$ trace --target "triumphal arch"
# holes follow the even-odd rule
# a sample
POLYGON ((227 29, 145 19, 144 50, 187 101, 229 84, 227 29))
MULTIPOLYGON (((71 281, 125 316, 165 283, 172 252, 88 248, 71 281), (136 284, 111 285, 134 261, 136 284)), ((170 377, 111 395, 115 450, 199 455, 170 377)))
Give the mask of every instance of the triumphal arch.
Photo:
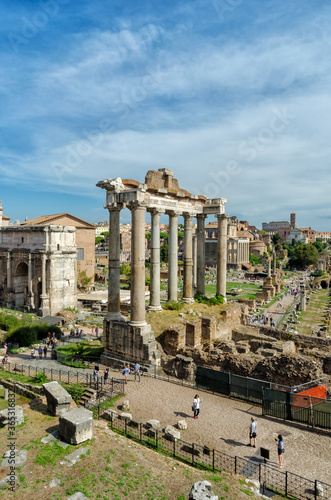
POLYGON ((209 199, 201 195, 193 195, 180 187, 172 171, 168 169, 161 169, 157 171, 151 170, 147 172, 144 183, 129 179, 107 179, 99 182, 97 186, 106 190, 106 203, 104 207, 109 210, 109 271, 108 310, 104 323, 104 343, 105 351, 102 362, 110 364, 113 357, 136 360, 152 363, 160 363, 160 354, 150 325, 145 320, 145 220, 146 210, 151 216, 150 311, 161 311, 160 296, 160 216, 165 213, 169 218, 168 300, 176 301, 178 297, 177 285, 178 281, 178 216, 184 216, 184 251, 183 302, 193 303, 193 218, 197 219, 197 249, 196 253, 197 283, 197 291, 204 294, 205 290, 205 218, 214 213, 218 221, 217 260, 217 293, 226 297, 227 239, 227 225, 228 217, 225 213, 225 198, 209 199), (127 207, 131 212, 132 231, 131 240, 131 312, 129 321, 125 321, 120 312, 120 211, 127 207))

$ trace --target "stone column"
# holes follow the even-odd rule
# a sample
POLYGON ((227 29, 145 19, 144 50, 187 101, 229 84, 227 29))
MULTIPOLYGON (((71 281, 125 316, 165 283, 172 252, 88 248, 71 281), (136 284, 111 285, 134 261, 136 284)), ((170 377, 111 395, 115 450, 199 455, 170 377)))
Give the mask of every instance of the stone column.
POLYGON ((272 258, 268 257, 268 276, 270 279, 271 275, 271 259, 272 258))
POLYGON ((193 290, 193 294, 194 294, 197 288, 197 237, 195 234, 192 239, 192 249, 193 269, 192 282, 193 290))
POLYGON ((7 287, 9 290, 12 286, 12 269, 11 262, 12 256, 10 252, 8 252, 7 255, 7 287))
POLYGON ((113 320, 123 320, 120 311, 120 216, 121 206, 115 206, 110 208, 109 209, 109 252, 108 275, 108 305, 106 319, 113 320))
POLYGON ((273 274, 276 274, 276 253, 277 252, 273 251, 273 274))
POLYGON ((206 215, 200 214, 197 217, 197 291, 203 295, 205 295, 205 222, 206 215))
POLYGON ((40 311, 43 317, 49 314, 50 314, 49 303, 49 297, 47 293, 46 280, 47 282, 47 267, 46 269, 47 261, 47 256, 44 252, 41 257, 42 257, 42 293, 40 297, 41 301, 41 304, 40 311))
POLYGON ((28 260, 28 289, 29 303, 30 309, 34 309, 35 308, 34 301, 34 295, 32 289, 32 257, 30 252, 29 251, 28 260))
POLYGON ((147 324, 145 320, 145 238, 145 206, 140 202, 133 202, 130 208, 132 216, 132 227, 131 250, 131 307, 130 324, 133 326, 143 326, 147 324))
POLYGON ((188 213, 184 213, 184 267, 183 290, 183 295, 182 300, 187 303, 194 303, 193 294, 193 263, 192 240, 192 215, 188 213))
POLYGON ((176 212, 169 212, 169 239, 168 262, 168 301, 177 301, 178 297, 178 215, 180 215, 176 212))
POLYGON ((228 215, 222 214, 217 216, 218 222, 218 230, 217 253, 217 289, 216 293, 221 295, 226 299, 226 281, 227 259, 227 227, 228 215))
POLYGON ((150 276, 150 303, 147 310, 156 311, 161 311, 162 309, 160 302, 160 215, 162 212, 155 209, 150 209, 151 217, 151 253, 150 276))
POLYGON ((232 264, 234 265, 236 264, 235 259, 235 243, 236 242, 232 241, 231 246, 231 256, 232 264))

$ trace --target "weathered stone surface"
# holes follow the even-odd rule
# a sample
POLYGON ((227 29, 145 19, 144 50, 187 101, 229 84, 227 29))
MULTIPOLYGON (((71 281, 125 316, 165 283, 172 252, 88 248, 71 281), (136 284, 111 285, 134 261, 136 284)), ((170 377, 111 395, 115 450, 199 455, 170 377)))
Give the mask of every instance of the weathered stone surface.
POLYGON ((66 456, 65 455, 65 459, 74 464, 79 461, 82 455, 86 455, 89 450, 89 448, 87 447, 83 447, 74 451, 70 454, 66 456))
MULTIPOLYGON (((15 454, 15 467, 18 467, 24 464, 27 458, 27 450, 22 450, 15 454)), ((12 465, 12 460, 11 458, 7 458, 2 461, 1 466, 6 467, 11 467, 12 465), (10 460, 10 464, 9 462, 10 460)))
POLYGON ((69 500, 89 500, 84 494, 80 492, 77 492, 75 493, 66 499, 69 500))
POLYGON ((194 483, 189 495, 189 500, 218 500, 218 496, 214 495, 213 491, 212 490, 211 483, 207 481, 200 481, 202 482, 198 482, 194 483))
POLYGON ((169 425, 165 428, 164 432, 167 438, 172 441, 180 440, 180 432, 174 427, 170 425, 169 425))
POLYGON ((17 454, 19 450, 16 449, 16 448, 13 450, 9 450, 4 453, 3 457, 5 458, 9 458, 12 453, 13 453, 17 454))
POLYGON ((0 488, 2 488, 10 484, 11 481, 16 483, 18 479, 19 478, 15 475, 11 476, 12 477, 7 476, 2 480, 0 482, 0 488))
POLYGON ((47 408, 50 413, 55 416, 58 416, 70 410, 70 406, 72 398, 68 392, 57 382, 53 381, 48 383, 42 384, 44 389, 47 401, 47 408))
POLYGON ((132 414, 124 412, 120 415, 121 420, 122 419, 131 421, 132 419, 132 414))
POLYGON ((122 410, 124 411, 128 411, 130 408, 129 400, 124 400, 122 403, 122 410))
POLYGON ((178 429, 182 430, 186 430, 187 428, 187 421, 185 420, 179 420, 177 423, 177 425, 178 429))
POLYGON ((118 413, 114 410, 108 409, 104 412, 103 416, 106 420, 113 421, 118 417, 118 413))
POLYGON ((161 426, 159 421, 154 419, 151 419, 147 421, 146 424, 148 427, 154 430, 161 430, 161 426))
POLYGON ((58 478, 54 478, 56 479, 51 480, 49 484, 49 487, 52 488, 57 486, 61 484, 61 480, 58 478))
POLYGON ((83 408, 80 408, 67 412, 64 415, 60 416, 59 424, 59 431, 60 435, 64 440, 70 444, 79 444, 93 437, 93 413, 90 411, 83 408))
POLYGON ((24 421, 23 407, 17 405, 16 406, 8 408, 5 409, 0 412, 0 421, 5 425, 9 423, 12 427, 12 425, 15 426, 22 424, 24 421))
POLYGON ((258 480, 254 480, 254 479, 247 478, 246 480, 245 478, 245 482, 253 493, 258 494, 260 494, 260 483, 258 480))

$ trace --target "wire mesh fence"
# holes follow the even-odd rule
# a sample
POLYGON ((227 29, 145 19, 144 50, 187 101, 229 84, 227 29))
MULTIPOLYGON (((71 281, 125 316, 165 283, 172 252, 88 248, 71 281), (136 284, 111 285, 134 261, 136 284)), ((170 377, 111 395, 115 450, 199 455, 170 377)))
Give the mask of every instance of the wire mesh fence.
POLYGON ((258 460, 254 457, 250 459, 229 455, 220 451, 198 444, 175 439, 168 436, 162 431, 153 428, 149 425, 131 420, 123 419, 117 415, 111 419, 111 429, 145 445, 153 448, 167 455, 203 469, 220 472, 225 471, 240 474, 249 478, 259 480, 263 491, 267 489, 280 494, 293 497, 299 500, 315 500, 321 497, 331 500, 331 485, 317 480, 313 481, 288 471, 284 472, 258 460))

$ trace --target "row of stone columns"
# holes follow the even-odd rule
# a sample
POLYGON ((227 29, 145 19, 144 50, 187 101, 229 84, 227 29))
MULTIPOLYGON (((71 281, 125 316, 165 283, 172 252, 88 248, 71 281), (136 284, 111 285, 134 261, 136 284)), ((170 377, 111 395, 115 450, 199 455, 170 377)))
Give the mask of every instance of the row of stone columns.
MULTIPOLYGON (((144 326, 145 320, 145 204, 141 202, 134 202, 127 205, 131 212, 132 222, 131 245, 131 318, 130 323, 134 326, 144 326)), ((108 311, 107 317, 112 320, 121 319, 120 308, 120 211, 123 206, 109 207, 109 222, 110 226, 109 235, 109 288, 108 311)), ((160 302, 160 217, 162 210, 151 208, 147 210, 151 213, 151 255, 150 278, 150 310, 157 311, 162 309, 160 302)), ((175 211, 168 211, 169 219, 168 283, 168 301, 174 301, 178 300, 178 216, 183 214, 175 211)), ((187 303, 193 303, 193 235, 192 214, 184 212, 184 254, 183 301, 187 303)), ((226 296, 227 237, 227 215, 218 215, 218 222, 217 285, 217 293, 226 296)), ((205 294, 205 239, 204 222, 205 216, 200 213, 197 217, 197 234, 196 238, 197 266, 196 273, 197 289, 200 293, 205 294)))

